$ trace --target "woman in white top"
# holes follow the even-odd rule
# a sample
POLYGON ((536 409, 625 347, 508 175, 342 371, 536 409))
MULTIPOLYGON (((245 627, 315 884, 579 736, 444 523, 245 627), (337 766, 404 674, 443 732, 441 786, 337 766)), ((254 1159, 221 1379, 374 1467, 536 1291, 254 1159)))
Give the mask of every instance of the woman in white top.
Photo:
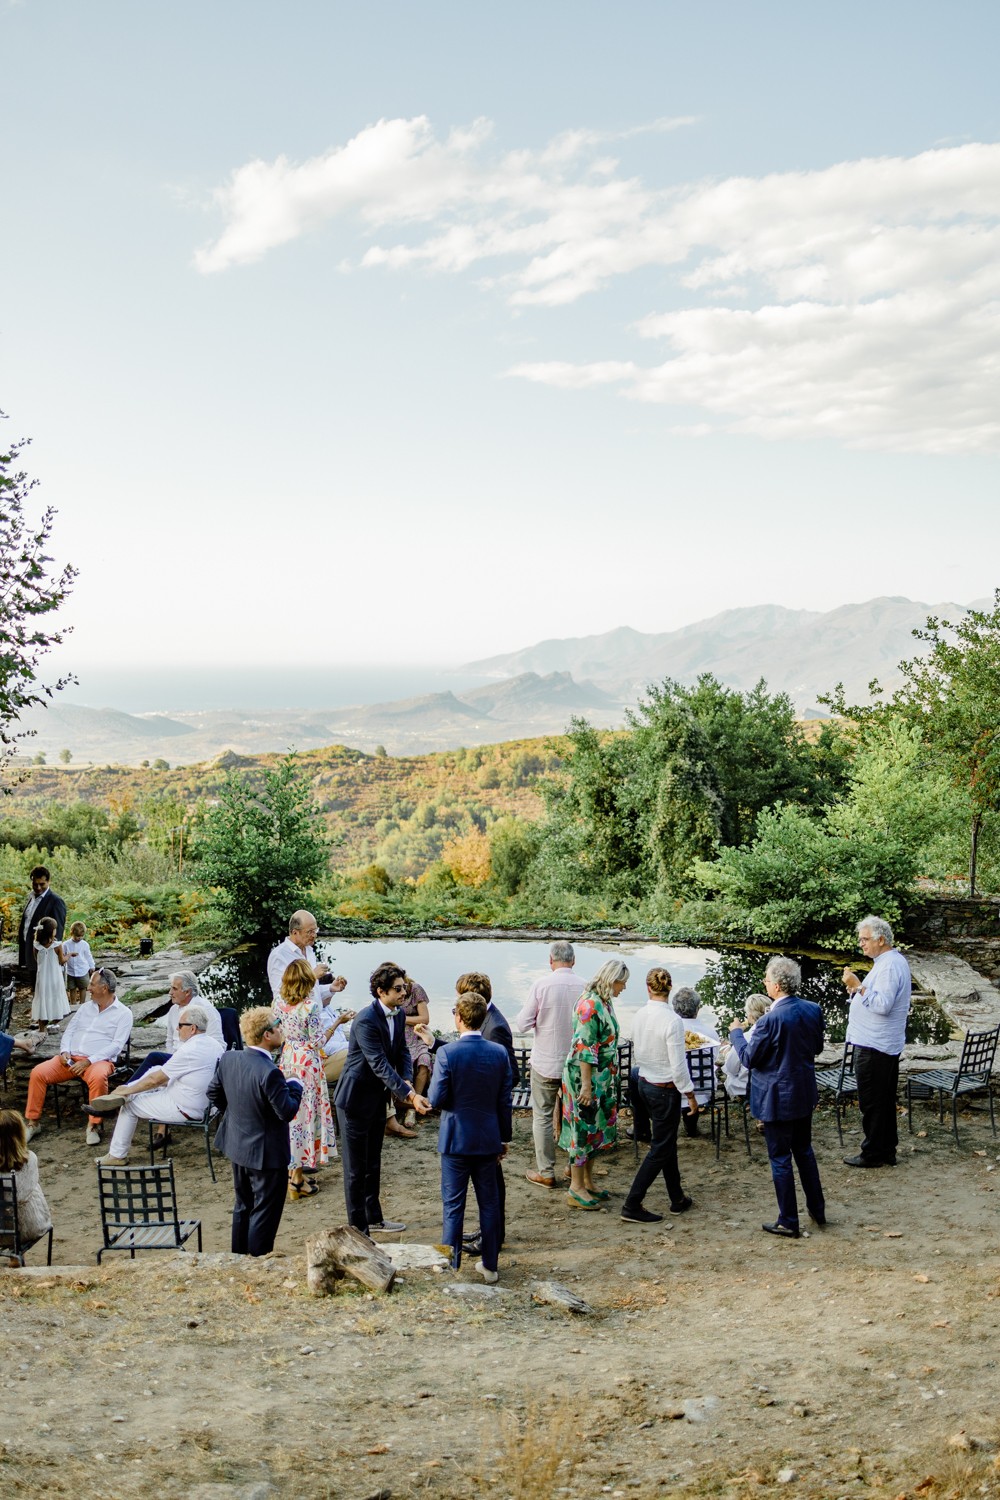
MULTIPOLYGON (((742 1065, 734 1048, 726 1043, 721 1047, 724 1075, 724 1085, 730 1098, 745 1097, 749 1078, 749 1071, 742 1065)), ((761 994, 752 994, 747 1000, 745 1009, 746 1025, 745 1037, 748 1041, 752 1036, 755 1023, 769 1010, 771 1002, 768 996, 761 994)))
POLYGON ((35 929, 33 944, 37 967, 31 1013, 32 1020, 44 1034, 49 1023, 63 1019, 70 1011, 63 974, 65 958, 61 944, 56 941, 57 924, 53 917, 43 917, 35 929))
POLYGON ((0 1113, 0 1172, 13 1172, 17 1189, 18 1223, 22 1242, 26 1247, 41 1238, 52 1225, 51 1215, 39 1182, 37 1156, 27 1146, 25 1119, 16 1110, 2 1109, 0 1113))

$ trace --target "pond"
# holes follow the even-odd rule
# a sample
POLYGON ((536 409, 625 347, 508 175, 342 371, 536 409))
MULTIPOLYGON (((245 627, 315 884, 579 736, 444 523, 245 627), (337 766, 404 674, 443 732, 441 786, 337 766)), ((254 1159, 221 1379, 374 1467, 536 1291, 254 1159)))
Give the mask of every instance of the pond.
MULTIPOLYGON (((451 1031, 455 979, 466 970, 488 973, 492 981, 494 1001, 511 1022, 522 1007, 535 979, 548 971, 548 941, 539 940, 443 937, 430 939, 320 940, 316 945, 319 958, 348 981, 342 1000, 345 1008, 358 1010, 370 1000, 368 977, 379 963, 391 958, 423 985, 430 999, 431 1024, 440 1031, 451 1031)), ((695 986, 723 1034, 733 1020, 742 1018, 744 1001, 749 994, 762 991, 763 970, 770 954, 759 950, 713 950, 639 943, 576 943, 576 973, 587 980, 610 958, 620 958, 630 966, 629 984, 616 1006, 626 1033, 632 1016, 646 1002, 644 975, 651 966, 667 967, 676 986, 695 986)), ((217 1003, 242 1008, 271 1001, 266 981, 267 948, 245 947, 219 960, 201 975, 201 988, 217 1003)), ((841 981, 842 963, 799 956, 803 971, 802 994, 824 1007, 827 1039, 834 1046, 845 1039, 848 1005, 841 981)), ((944 1042, 950 1036, 950 1022, 935 1005, 917 1005, 912 1009, 907 1030, 907 1042, 944 1042)))

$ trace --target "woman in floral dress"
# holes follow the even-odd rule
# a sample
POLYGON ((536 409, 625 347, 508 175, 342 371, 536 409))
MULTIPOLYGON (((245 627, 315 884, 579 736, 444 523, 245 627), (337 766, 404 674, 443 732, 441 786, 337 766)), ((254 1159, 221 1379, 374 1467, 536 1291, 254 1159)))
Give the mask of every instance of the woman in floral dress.
POLYGON ((573 1208, 597 1210, 610 1194, 594 1187, 590 1160, 597 1151, 615 1144, 617 1137, 617 1091, 619 1026, 613 1002, 625 988, 630 973, 622 961, 612 960, 604 964, 585 989, 575 1007, 573 1036, 569 1055, 563 1071, 560 1098, 561 1124, 558 1145, 569 1154, 571 1178, 567 1201, 573 1208))
POLYGON ((319 1011, 311 1004, 316 982, 312 967, 303 960, 295 960, 285 970, 281 984, 280 998, 274 1002, 274 1011, 282 1017, 285 1041, 280 1058, 280 1066, 286 1078, 297 1077, 303 1084, 302 1102, 290 1128, 291 1163, 289 1171, 289 1196, 292 1201, 314 1194, 318 1189, 315 1181, 306 1181, 303 1169, 325 1165, 331 1150, 337 1154, 328 1089, 321 1057, 323 1029, 319 1011))

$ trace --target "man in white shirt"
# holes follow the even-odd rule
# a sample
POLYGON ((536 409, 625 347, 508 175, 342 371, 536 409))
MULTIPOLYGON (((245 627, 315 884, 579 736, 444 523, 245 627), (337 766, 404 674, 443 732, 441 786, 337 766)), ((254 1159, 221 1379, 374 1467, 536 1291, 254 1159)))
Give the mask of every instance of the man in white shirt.
POLYGON ((101 1113, 120 1111, 107 1155, 98 1159, 103 1166, 125 1166, 133 1137, 140 1120, 152 1120, 165 1125, 203 1118, 208 1102, 207 1093, 218 1059, 226 1049, 220 1041, 207 1035, 208 1015, 204 1007, 192 1005, 183 1009, 178 1024, 180 1041, 177 1050, 163 1065, 149 1072, 139 1081, 131 1081, 105 1096, 100 1102, 101 1113))
POLYGON ((650 1149, 639 1167, 621 1210, 622 1221, 646 1224, 662 1221, 663 1216, 643 1207, 645 1194, 662 1171, 669 1198, 671 1213, 680 1214, 692 1208, 692 1201, 682 1189, 677 1156, 677 1141, 682 1095, 686 1095, 689 1109, 696 1119, 698 1106, 686 1060, 684 1020, 670 1007, 671 976, 665 968, 655 967, 646 974, 648 1004, 635 1018, 632 1025, 633 1061, 639 1072, 638 1087, 650 1121, 652 1140, 650 1149))
POLYGON ((843 971, 843 980, 851 999, 846 1040, 855 1046, 855 1073, 864 1134, 860 1154, 842 1159, 850 1167, 875 1168, 895 1166, 898 1142, 896 1103, 900 1056, 905 1044, 906 1023, 910 1008, 912 986, 909 965, 894 944, 893 928, 883 919, 869 915, 857 925, 859 945, 873 966, 863 981, 850 967, 843 971))
POLYGON ((562 1073, 572 1040, 574 1012, 584 988, 583 982, 572 973, 575 960, 573 945, 567 941, 556 941, 550 947, 549 963, 551 974, 536 981, 526 1004, 512 1024, 515 1034, 533 1030, 535 1034, 530 1060, 531 1096, 536 1170, 525 1172, 526 1179, 540 1186, 555 1188, 555 1149, 552 1123, 554 1106, 560 1090, 562 1073))
MULTIPOLYGON (((106 1094, 108 1079, 130 1036, 133 1020, 132 1011, 116 999, 117 978, 111 970, 104 968, 93 971, 89 986, 89 999, 81 1004, 68 1023, 63 1034, 61 1053, 35 1066, 30 1074, 25 1114, 29 1141, 42 1130, 41 1115, 48 1085, 82 1077, 87 1086, 90 1101, 106 1094)), ((90 1114, 86 1137, 87 1145, 98 1145, 101 1139, 101 1116, 90 1114)))
POLYGON ((314 916, 306 910, 298 910, 290 916, 288 936, 270 952, 267 963, 267 975, 273 999, 279 1000, 282 980, 289 963, 303 958, 312 967, 317 983, 313 998, 318 1008, 329 1000, 331 993, 338 993, 346 987, 346 978, 332 975, 328 965, 317 961, 313 945, 318 934, 318 925, 314 916))

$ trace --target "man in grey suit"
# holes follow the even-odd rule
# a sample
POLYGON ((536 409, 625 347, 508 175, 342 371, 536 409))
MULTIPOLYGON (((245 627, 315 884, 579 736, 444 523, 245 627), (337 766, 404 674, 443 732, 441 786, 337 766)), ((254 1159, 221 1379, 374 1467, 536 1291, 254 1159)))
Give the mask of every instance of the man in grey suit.
POLYGON ((282 1023, 269 1007, 256 1007, 242 1013, 239 1024, 246 1048, 226 1052, 220 1057, 208 1093, 209 1102, 224 1112, 214 1146, 233 1163, 235 1199, 232 1222, 232 1253, 262 1256, 272 1251, 286 1196, 290 1156, 289 1123, 298 1112, 304 1088, 298 1078, 286 1079, 272 1057, 283 1046, 282 1023))

